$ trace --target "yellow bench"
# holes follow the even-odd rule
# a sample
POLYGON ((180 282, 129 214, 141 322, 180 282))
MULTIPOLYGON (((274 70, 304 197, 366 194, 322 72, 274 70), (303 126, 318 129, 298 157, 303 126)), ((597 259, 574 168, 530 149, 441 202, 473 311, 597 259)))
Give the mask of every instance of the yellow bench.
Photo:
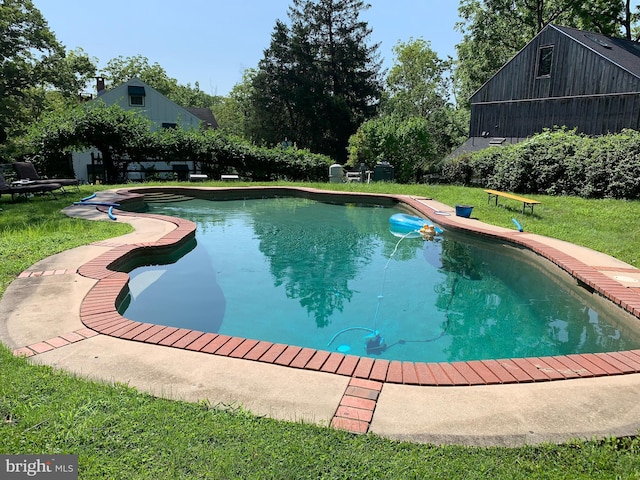
POLYGON ((490 203, 491 199, 495 198, 495 204, 497 207, 498 201, 498 197, 503 197, 518 201, 523 202, 522 214, 526 213, 525 212, 525 208, 530 208, 532 215, 534 205, 542 203, 541 202, 512 194, 504 192, 488 189, 483 190, 488 194, 488 203, 490 203))

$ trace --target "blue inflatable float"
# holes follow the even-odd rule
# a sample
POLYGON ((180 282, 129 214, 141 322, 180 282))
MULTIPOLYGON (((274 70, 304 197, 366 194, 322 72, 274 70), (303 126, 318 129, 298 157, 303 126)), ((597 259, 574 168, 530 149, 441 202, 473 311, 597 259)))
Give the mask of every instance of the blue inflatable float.
POLYGON ((401 237, 405 236, 410 237, 420 237, 421 233, 420 230, 424 227, 433 227, 436 234, 441 234, 443 230, 435 226, 426 219, 401 213, 393 214, 389 219, 390 227, 390 231, 393 235, 401 237))

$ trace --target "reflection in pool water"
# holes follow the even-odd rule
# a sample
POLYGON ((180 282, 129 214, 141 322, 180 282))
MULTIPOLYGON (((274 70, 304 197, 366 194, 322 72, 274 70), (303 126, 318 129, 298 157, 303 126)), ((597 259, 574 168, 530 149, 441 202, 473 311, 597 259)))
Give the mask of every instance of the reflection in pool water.
POLYGON ((419 238, 398 238, 389 231, 389 217, 401 209, 360 205, 337 205, 289 197, 254 200, 226 201, 191 200, 186 202, 153 205, 152 211, 189 219, 198 223, 197 244, 176 262, 140 267, 131 271, 130 294, 120 310, 128 318, 139 321, 379 358, 426 362, 539 356, 635 349, 640 346, 640 337, 630 316, 566 281, 565 275, 521 249, 446 230, 429 242, 419 238))

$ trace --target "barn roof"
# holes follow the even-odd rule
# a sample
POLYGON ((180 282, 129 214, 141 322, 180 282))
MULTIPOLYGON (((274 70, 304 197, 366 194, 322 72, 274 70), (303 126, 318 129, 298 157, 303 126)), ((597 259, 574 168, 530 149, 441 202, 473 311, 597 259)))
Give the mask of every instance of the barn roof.
POLYGON ((619 38, 610 37, 600 34, 551 24, 547 27, 556 29, 597 54, 603 57, 637 77, 640 78, 640 43, 619 38))

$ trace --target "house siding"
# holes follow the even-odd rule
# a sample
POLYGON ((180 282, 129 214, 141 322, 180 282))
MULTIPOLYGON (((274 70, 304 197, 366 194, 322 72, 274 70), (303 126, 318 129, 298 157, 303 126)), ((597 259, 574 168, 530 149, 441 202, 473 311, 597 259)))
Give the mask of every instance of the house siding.
MULTIPOLYGON (((162 123, 180 125, 185 130, 200 128, 202 120, 197 116, 173 102, 145 83, 138 79, 132 79, 116 87, 101 94, 93 101, 101 101, 110 106, 116 104, 125 110, 138 112, 151 121, 151 130, 154 131, 162 128, 162 123), (143 87, 145 96, 144 106, 133 106, 129 104, 129 89, 131 87, 143 87)), ((144 180, 146 175, 145 169, 149 169, 150 174, 156 172, 163 178, 173 178, 172 164, 162 161, 135 163, 126 174, 128 180, 144 180)), ((99 152, 93 148, 82 152, 75 152, 72 156, 75 177, 84 182, 92 181, 89 171, 92 167, 92 154, 99 158, 99 152)), ((197 168, 192 160, 185 159, 182 163, 188 166, 189 172, 196 172, 197 168)))
POLYGON ((200 127, 201 120, 197 117, 185 109, 171 101, 151 87, 140 81, 133 79, 115 88, 104 93, 98 97, 98 101, 102 101, 108 105, 116 104, 125 110, 140 111, 147 118, 153 122, 152 128, 153 130, 161 128, 162 123, 176 123, 182 126, 183 129, 196 128, 200 127), (145 88, 145 102, 144 106, 129 106, 128 86, 140 86, 145 88))

